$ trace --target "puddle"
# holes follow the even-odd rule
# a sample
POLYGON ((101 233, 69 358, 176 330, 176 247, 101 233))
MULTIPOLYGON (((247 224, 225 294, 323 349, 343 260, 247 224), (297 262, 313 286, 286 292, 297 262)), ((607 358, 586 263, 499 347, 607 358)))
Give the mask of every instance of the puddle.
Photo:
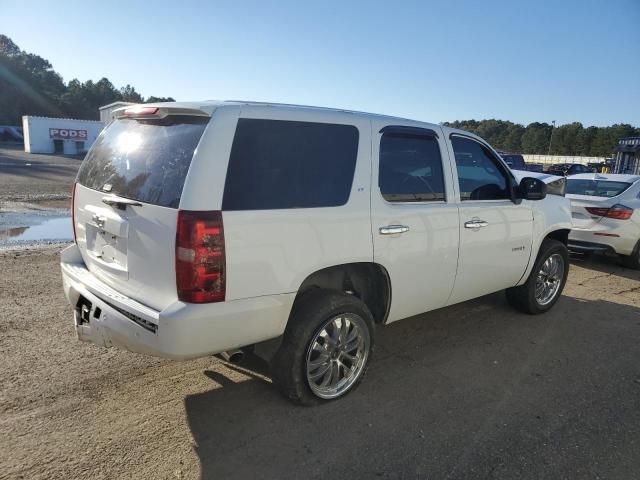
POLYGON ((73 237, 71 219, 67 211, 63 214, 59 212, 18 213, 12 212, 0 213, 0 245, 3 249, 15 247, 30 246, 36 246, 44 244, 61 243, 71 241, 73 237))
POLYGON ((0 226, 0 242, 9 240, 14 241, 29 241, 52 240, 72 240, 72 227, 70 217, 62 217, 60 218, 53 218, 47 219, 40 225, 16 227, 2 230, 0 226))

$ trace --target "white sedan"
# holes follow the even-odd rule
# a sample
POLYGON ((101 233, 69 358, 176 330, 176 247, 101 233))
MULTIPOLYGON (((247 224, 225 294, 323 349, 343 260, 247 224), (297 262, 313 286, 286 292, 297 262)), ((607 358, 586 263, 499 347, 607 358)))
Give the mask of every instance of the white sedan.
POLYGON ((640 176, 636 175, 591 173, 589 174, 580 174, 567 177, 566 197, 571 200, 573 228, 569 236, 569 248, 576 251, 589 252, 616 253, 622 256, 623 263, 630 268, 640 269, 640 176))

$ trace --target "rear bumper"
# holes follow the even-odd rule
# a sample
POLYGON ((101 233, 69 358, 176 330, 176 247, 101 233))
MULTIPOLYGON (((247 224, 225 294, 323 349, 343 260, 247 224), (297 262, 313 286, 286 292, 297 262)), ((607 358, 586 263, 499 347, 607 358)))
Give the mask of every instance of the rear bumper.
POLYGON ((629 255, 633 252, 638 238, 634 238, 628 234, 608 228, 604 228, 600 230, 585 230, 575 229, 571 230, 568 240, 568 245, 570 249, 580 251, 588 251, 595 252, 597 251, 629 255), (610 235, 621 235, 619 236, 608 236, 610 235))
POLYGON ((64 292, 74 311, 74 323, 78 339, 106 347, 114 346, 135 352, 168 358, 185 359, 209 355, 275 338, 283 333, 295 297, 295 293, 259 297, 209 304, 187 304, 179 301, 159 312, 120 294, 96 278, 85 266, 75 244, 62 251, 61 264, 64 292), (82 312, 78 306, 81 296, 91 303, 91 308, 82 312))
POLYGON ((581 241, 573 240, 568 240, 568 246, 569 250, 580 252, 589 253, 609 253, 614 254, 615 250, 611 246, 597 243, 581 241))

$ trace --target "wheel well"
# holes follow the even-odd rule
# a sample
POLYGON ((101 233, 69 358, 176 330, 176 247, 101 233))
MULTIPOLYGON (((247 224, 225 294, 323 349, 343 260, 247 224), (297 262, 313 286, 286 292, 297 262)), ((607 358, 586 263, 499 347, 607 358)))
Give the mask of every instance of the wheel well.
POLYGON ((561 242, 565 245, 568 245, 568 237, 570 230, 568 229, 559 229, 548 233, 545 239, 550 238, 550 239, 554 239, 561 242))
POLYGON ((312 289, 319 288, 335 290, 352 294, 364 302, 371 312, 376 323, 385 323, 390 306, 391 294, 391 286, 387 271, 379 264, 363 262, 332 266, 315 272, 305 279, 297 292, 296 301, 312 289))

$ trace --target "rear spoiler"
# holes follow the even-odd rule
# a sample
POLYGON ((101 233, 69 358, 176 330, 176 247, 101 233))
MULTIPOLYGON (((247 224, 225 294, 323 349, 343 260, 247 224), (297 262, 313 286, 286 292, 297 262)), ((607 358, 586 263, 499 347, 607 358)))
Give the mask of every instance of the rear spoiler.
POLYGON ((210 117, 211 113, 199 108, 195 108, 175 107, 164 104, 160 104, 156 106, 145 104, 133 105, 120 108, 113 111, 113 117, 117 119, 125 118, 142 119, 154 118, 159 119, 164 118, 170 115, 195 116, 210 117))

